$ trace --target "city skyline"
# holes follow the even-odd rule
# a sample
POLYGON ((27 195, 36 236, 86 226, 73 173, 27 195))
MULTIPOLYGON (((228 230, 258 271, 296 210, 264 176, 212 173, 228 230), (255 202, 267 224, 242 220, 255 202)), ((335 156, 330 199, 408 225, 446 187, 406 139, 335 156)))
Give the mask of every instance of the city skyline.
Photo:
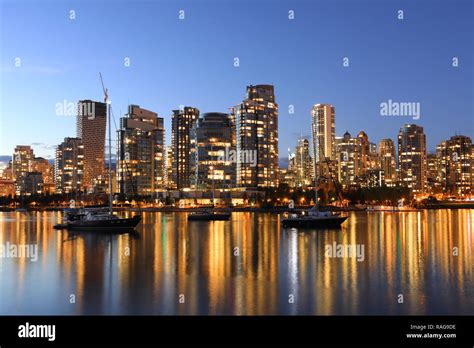
POLYGON ((468 344, 473 342, 474 285, 474 0, 0 0, 0 275, 0 316, 4 323, 0 343, 18 345, 112 343, 131 345, 151 343, 273 343, 295 346, 302 343, 359 344, 468 344), (223 335, 206 335, 197 321, 216 330, 223 335), (303 320, 319 332, 301 330, 303 320), (186 335, 175 335, 177 325, 186 335))
MULTIPOLYGON (((314 11, 307 1, 279 2, 269 10, 261 4, 257 4, 253 12, 245 13, 245 8, 219 4, 206 11, 191 2, 172 4, 165 2, 159 4, 139 3, 134 14, 126 14, 132 18, 143 17, 141 30, 119 27, 125 8, 119 4, 113 6, 110 16, 99 16, 103 3, 90 7, 86 4, 73 3, 67 5, 25 6, 25 29, 10 21, 8 14, 14 7, 2 2, 2 30, 7 28, 11 35, 2 34, 3 48, 1 56, 2 84, 0 155, 10 155, 17 144, 31 145, 38 156, 52 159, 57 145, 67 136, 74 137, 74 115, 56 115, 57 104, 72 103, 85 99, 103 100, 97 71, 102 71, 114 106, 116 123, 125 115, 128 105, 135 104, 155 112, 164 119, 166 129, 171 130, 171 113, 181 105, 193 105, 203 113, 214 112, 228 113, 230 108, 240 103, 244 86, 259 84, 273 84, 279 107, 279 158, 286 157, 286 149, 294 146, 299 135, 309 136, 311 107, 318 103, 332 104, 337 111, 336 136, 342 136, 345 131, 356 134, 363 129, 374 144, 385 138, 395 139, 401 126, 412 123, 422 126, 427 136, 427 151, 434 154, 437 144, 455 134, 472 136, 472 54, 467 45, 458 46, 457 42, 469 42, 473 32, 469 22, 469 3, 461 0, 456 5, 465 7, 466 11, 442 6, 437 2, 430 3, 429 11, 420 3, 392 2, 393 6, 357 6, 342 2, 334 4, 323 3, 319 11, 329 14, 321 17, 321 25, 326 25, 325 36, 315 35, 316 28, 310 24, 314 11), (381 116, 380 104, 392 100, 398 102, 415 102, 421 104, 421 117, 417 120, 404 116, 381 116), (277 56, 271 54, 272 41, 249 37, 245 48, 236 48, 236 43, 253 31, 252 21, 256 15, 261 21, 261 25, 271 24, 270 39, 274 37, 279 44, 277 56), (239 19, 243 25, 217 33, 205 21, 210 15, 224 18, 239 19), (78 48, 97 47, 94 59, 79 59, 73 54, 78 48), (171 37, 162 37, 167 25, 175 30, 171 37), (397 19, 397 8, 404 8, 405 19, 397 19), (193 54, 180 54, 180 47, 190 47, 193 54), (445 41, 453 31, 457 32, 456 42, 445 41), (415 25, 421 17, 430 31, 415 25), (215 33, 216 44, 202 39, 215 33), (459 65, 453 68, 452 57, 458 57, 459 65), (75 20, 70 19, 70 10, 75 11, 75 20), (178 18, 181 10, 185 10, 184 19, 178 18), (289 18, 289 10, 294 11, 294 19, 289 18), (7 131, 23 127, 21 132, 7 131), (52 34, 55 40, 44 40, 52 34), (39 42, 42 47, 27 44, 39 42), (20 66, 16 66, 16 58, 20 58, 20 66), (344 58, 348 58, 348 66, 344 66, 344 58), (421 64, 423 58, 431 64, 421 64), (100 44, 105 36, 108 43, 100 44), (55 132, 47 131, 53 125, 55 132), (95 31, 85 28, 92 25, 95 31), (458 122, 446 122, 455 118, 458 122)), ((171 132, 166 132, 166 145, 171 144, 171 132)))
MULTIPOLYGON (((16 142, 12 143, 11 150, 7 149, 5 153, 0 154, 0 158, 7 157, 11 160, 11 154, 17 146, 29 146, 34 150, 38 157, 44 158, 50 160, 54 160, 56 148, 58 147, 65 135, 57 144, 48 144, 48 152, 45 152, 43 146, 46 144, 36 141, 41 139, 41 137, 36 138, 34 142, 23 142, 25 143, 16 142), (50 155, 45 155, 47 153, 50 155)), ((379 144, 383 141, 389 139, 393 141, 397 139, 399 129, 406 125, 415 124, 424 128, 423 123, 418 121, 411 121, 411 119, 406 119, 407 122, 401 124, 398 130, 393 130, 393 137, 389 136, 385 137, 379 134, 370 136, 371 143, 379 144), (379 139, 377 142, 374 138, 379 139)), ((427 154, 436 154, 437 147, 439 143, 448 139, 452 136, 462 135, 471 137, 472 131, 467 130, 457 131, 452 134, 448 134, 445 138, 440 138, 433 143, 431 148, 426 149, 427 154)), ((288 139, 289 143, 287 148, 294 148, 299 139, 312 139, 311 131, 307 131, 307 134, 302 132, 298 135, 295 133, 288 139)), ((336 126, 335 138, 343 138, 345 133, 357 133, 362 132, 366 133, 363 128, 347 129, 339 133, 336 126)), ((282 154, 279 158, 280 164, 283 160, 287 166, 288 154, 284 148, 279 150, 282 154)), ((70 134, 66 137, 74 138, 77 132, 76 127, 77 120, 73 120, 73 127, 70 134)), ((118 115, 113 115, 112 118, 117 123, 123 118, 128 116, 128 112, 118 115)), ((313 109, 322 103, 315 103, 308 112, 307 118, 311 121, 313 109)), ((74 112, 77 111, 76 107, 81 108, 80 104, 89 100, 79 100, 74 105, 74 112)), ((116 162, 117 145, 112 144, 114 148, 111 155, 116 162)), ((112 135, 113 143, 117 143, 117 139, 114 134, 121 129, 114 129, 112 135)), ((167 134, 166 141, 166 146, 172 146, 172 140, 167 138, 172 136, 167 134)), ((203 111, 202 114, 210 113, 225 114, 225 112, 213 111, 203 111)), ((108 146, 104 142, 104 155, 108 155, 107 148, 108 146)), ((135 106, 137 104, 132 103, 126 107, 135 106)), ((336 109, 336 106, 328 103, 330 105, 336 109)), ((73 117, 77 117, 76 112, 73 117)), ((426 134, 428 139, 430 134, 426 134)), ((279 148, 283 147, 279 143, 279 148)), ((174 112, 180 110, 171 110, 174 112)), ((164 117, 159 116, 162 120, 164 117)), ((172 128, 170 123, 170 130, 172 128)))
MULTIPOLYGON (((337 186, 341 185, 343 189, 386 187, 405 187, 416 193, 470 195, 474 176, 472 169, 474 150, 471 138, 463 135, 455 135, 439 143, 435 154, 426 153, 426 135, 422 126, 406 124, 400 128, 397 139, 398 152, 392 139, 382 139, 378 145, 370 141, 365 131, 360 131, 355 138, 347 131, 343 137, 334 137, 335 111, 332 105, 315 104, 312 115, 312 147, 307 139, 299 137, 294 153, 288 152, 288 168, 279 168, 275 151, 278 145, 278 105, 274 97, 273 85, 247 86, 246 96, 242 103, 234 108, 231 114, 211 113, 200 114, 198 109, 187 106, 174 111, 171 147, 164 146, 164 133, 163 121, 155 112, 129 104, 129 112, 120 120, 119 145, 116 149, 118 161, 111 171, 112 192, 128 195, 136 193, 147 196, 166 196, 165 191, 179 190, 238 189, 251 190, 274 187, 284 184, 291 188, 309 187, 316 181, 321 189, 340 192, 337 186), (336 181, 329 183, 324 180, 336 177, 336 181), (130 187, 124 182, 131 179, 130 187)), ((0 190, 4 196, 11 194, 51 194, 54 186, 59 194, 76 192, 107 193, 108 180, 104 175, 104 138, 98 143, 96 138, 105 136, 105 104, 88 100, 80 102, 77 117, 77 138, 66 137, 57 147, 54 167, 48 160, 34 155, 34 150, 29 146, 17 145, 12 159, 5 170, 0 171, 2 181, 0 190), (88 167, 97 173, 86 182, 86 172, 88 167)))

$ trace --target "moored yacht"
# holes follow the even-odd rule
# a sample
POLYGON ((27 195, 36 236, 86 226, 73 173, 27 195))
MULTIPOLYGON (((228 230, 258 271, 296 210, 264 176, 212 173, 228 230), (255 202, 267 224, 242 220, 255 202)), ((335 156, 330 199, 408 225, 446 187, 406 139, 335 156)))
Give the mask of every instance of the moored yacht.
MULTIPOLYGON (((109 184, 109 204, 108 211, 104 211, 103 209, 95 210, 85 208, 82 211, 76 212, 65 213, 66 219, 65 224, 67 229, 71 230, 82 231, 112 232, 122 232, 128 230, 132 230, 138 225, 141 220, 141 215, 139 214, 129 218, 123 218, 113 214, 112 185, 111 162, 111 151, 109 150, 108 168, 109 184)), ((104 93, 104 101, 107 105, 107 116, 109 145, 109 149, 112 149, 111 138, 111 113, 107 90, 104 86, 101 74, 100 77, 104 93)))
POLYGON ((281 220, 283 227, 310 228, 340 228, 342 223, 348 218, 337 213, 319 211, 316 205, 309 210, 298 213, 289 213, 285 218, 284 216, 281 220))
MULTIPOLYGON (((281 222, 284 227, 309 228, 313 228, 317 229, 324 228, 340 228, 342 223, 347 219, 347 216, 343 216, 339 213, 320 211, 318 207, 318 184, 316 169, 315 172, 315 183, 314 187, 315 195, 315 204, 310 210, 300 210, 297 212, 290 212, 285 216, 282 217, 281 222)), ((338 189, 337 182, 331 177, 332 181, 341 201, 343 200, 338 189)), ((329 159, 325 157, 326 164, 328 164, 329 159)))
POLYGON ((208 210, 203 210, 195 212, 190 213, 188 216, 188 220, 195 221, 201 221, 224 220, 224 221, 228 220, 231 216, 231 212, 218 212, 211 209, 206 209, 208 210))
POLYGON ((108 212, 101 212, 87 211, 78 219, 67 221, 67 228, 70 230, 93 231, 102 232, 120 232, 134 229, 137 226, 141 219, 141 215, 136 215, 130 218, 122 218, 108 212))

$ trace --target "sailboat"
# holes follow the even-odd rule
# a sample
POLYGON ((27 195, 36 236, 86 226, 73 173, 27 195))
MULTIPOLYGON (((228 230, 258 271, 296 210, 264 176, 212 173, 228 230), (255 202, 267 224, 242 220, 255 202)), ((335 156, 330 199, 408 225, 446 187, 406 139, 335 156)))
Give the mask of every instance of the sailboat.
POLYGON ((69 230, 103 232, 109 232, 113 233, 133 230, 138 225, 141 220, 141 215, 137 214, 130 218, 123 218, 113 214, 112 187, 111 160, 111 151, 112 147, 111 142, 111 116, 110 103, 108 99, 108 93, 104 86, 102 76, 100 73, 100 77, 104 93, 104 101, 107 105, 107 120, 108 126, 109 148, 108 168, 109 184, 109 204, 108 211, 88 209, 83 209, 80 214, 75 214, 73 219, 68 219, 66 224, 68 229, 69 230))
POLYGON ((225 221, 229 220, 231 216, 231 212, 219 212, 215 211, 211 208, 191 213, 188 216, 188 220, 191 221, 221 221, 225 221))
POLYGON ((341 216, 339 213, 325 212, 319 210, 317 204, 310 209, 301 213, 302 214, 290 213, 287 217, 283 217, 281 220, 283 227, 310 228, 340 228, 341 224, 348 218, 345 216, 341 216))
MULTIPOLYGON (((187 216, 189 221, 213 221, 218 220, 225 221, 229 220, 231 216, 231 212, 218 212, 214 210, 214 203, 215 199, 214 188, 214 166, 212 166, 212 207, 191 213, 187 216)), ((212 151, 212 145, 211 147, 211 153, 212 151)))
MULTIPOLYGON (((318 229, 323 228, 340 228, 341 224, 347 219, 347 216, 343 216, 339 213, 335 213, 328 211, 320 211, 318 203, 318 185, 316 165, 315 166, 315 204, 310 210, 303 210, 299 213, 290 213, 282 218, 281 221, 283 227, 308 228, 318 229)), ((325 161, 329 168, 329 159, 325 157, 325 161)), ((336 183, 333 177, 334 185, 337 191, 336 183)), ((328 173, 331 173, 330 169, 328 173)))

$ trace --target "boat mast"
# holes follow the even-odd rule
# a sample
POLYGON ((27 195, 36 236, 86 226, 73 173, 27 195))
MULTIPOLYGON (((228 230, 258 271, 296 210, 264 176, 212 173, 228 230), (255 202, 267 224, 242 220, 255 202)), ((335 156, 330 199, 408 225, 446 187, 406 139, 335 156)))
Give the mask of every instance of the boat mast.
POLYGON ((112 148, 111 139, 111 124, 110 126, 111 119, 110 108, 110 104, 107 104, 107 111, 109 127, 108 126, 109 140, 109 158, 108 163, 109 189, 109 210, 110 214, 112 214, 113 206, 112 208, 113 203, 112 198, 112 181, 111 164, 111 160, 112 156, 111 152, 112 148))
POLYGON ((314 187, 315 195, 315 206, 317 210, 318 207, 318 199, 317 184, 316 167, 316 162, 315 165, 315 179, 314 183, 315 189, 314 187))
MULTIPOLYGON (((214 188, 214 164, 211 164, 212 169, 211 173, 212 179, 212 207, 214 208, 215 203, 214 188)), ((213 153, 213 145, 211 141, 211 153, 213 153)), ((213 163, 213 161, 210 162, 213 163)))
MULTIPOLYGON (((316 156, 317 158, 316 151, 316 147, 313 155, 314 171, 314 182, 315 200, 315 208, 318 209, 318 203, 317 180, 317 161, 316 156)), ((318 143, 319 145, 319 139, 315 139, 318 143)))
POLYGON ((111 121, 110 104, 108 98, 108 91, 105 87, 103 81, 101 73, 99 72, 101 82, 104 94, 104 101, 106 104, 106 120, 108 124, 108 138, 109 138, 108 142, 109 146, 108 167, 108 177, 109 197, 109 212, 111 215, 113 210, 112 193, 112 179, 111 166, 112 156, 111 151, 112 147, 111 140, 111 121))

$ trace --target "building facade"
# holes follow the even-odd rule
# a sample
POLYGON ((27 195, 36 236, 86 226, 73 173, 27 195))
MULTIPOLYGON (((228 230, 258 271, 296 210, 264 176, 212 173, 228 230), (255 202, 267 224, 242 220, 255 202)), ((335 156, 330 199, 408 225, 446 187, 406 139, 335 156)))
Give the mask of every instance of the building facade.
POLYGON ((360 161, 359 176, 365 175, 368 170, 369 170, 371 166, 370 159, 370 155, 371 151, 370 144, 367 134, 364 131, 360 131, 357 136, 360 146, 360 161))
POLYGON ((449 140, 441 142, 437 147, 438 179, 443 189, 444 193, 455 196, 462 197, 470 195, 472 191, 472 166, 473 162, 472 151, 472 141, 470 137, 461 135, 457 135, 450 138, 449 140))
POLYGON ((84 161, 84 148, 81 139, 68 137, 56 148, 55 158, 54 177, 56 192, 61 194, 82 191, 83 189, 84 161))
POLYGON ((342 138, 336 138, 336 150, 338 167, 337 172, 338 181, 339 181, 344 189, 348 188, 357 184, 359 176, 361 172, 361 146, 358 138, 352 137, 350 133, 346 132, 342 138))
POLYGON ((396 157, 396 151, 394 143, 392 139, 382 139, 379 143, 380 167, 383 171, 384 175, 384 185, 391 187, 395 186, 397 181, 397 177, 396 164, 397 166, 396 157))
POLYGON ((313 179, 312 160, 310 154, 310 143, 308 139, 300 138, 298 141, 295 151, 294 158, 294 169, 296 180, 295 185, 299 187, 305 187, 311 185, 313 179))
POLYGON ((398 136, 398 154, 399 178, 400 184, 408 187, 416 193, 419 193, 424 191, 426 183, 427 165, 426 158, 426 138, 422 127, 414 124, 408 124, 401 127, 398 136))
POLYGON ((105 103, 89 100, 82 100, 78 102, 78 109, 76 121, 77 137, 82 140, 84 157, 84 163, 83 186, 87 189, 91 189, 93 185, 93 180, 98 177, 104 174, 104 152, 107 120, 107 107, 105 103))
POLYGON ((40 194, 44 194, 44 182, 42 173, 34 171, 26 173, 26 175, 21 177, 20 180, 21 194, 31 195, 40 194))
POLYGON ((233 133, 232 120, 228 114, 213 112, 203 114, 198 120, 193 131, 195 139, 195 144, 196 148, 194 162, 194 178, 195 182, 193 186, 198 189, 209 189, 213 188, 220 189, 229 189, 235 186, 235 159, 236 153, 233 141, 233 133))
POLYGON ((426 159, 427 164, 426 191, 433 194, 437 193, 441 193, 441 183, 437 181, 438 169, 438 159, 435 153, 427 153, 427 161, 426 159))
POLYGON ((236 181, 238 187, 257 188, 277 187, 279 178, 278 135, 278 106, 275 101, 274 88, 272 85, 247 86, 246 96, 242 103, 233 108, 233 117, 235 117, 236 151, 236 181))
POLYGON ((22 186, 21 184, 22 178, 26 177, 27 173, 32 171, 34 157, 35 159, 33 150, 30 146, 24 145, 19 145, 15 147, 12 159, 12 167, 13 179, 15 182, 15 190, 18 195, 22 193, 22 186))
POLYGON ((173 185, 178 189, 191 188, 191 177, 193 174, 193 158, 195 149, 194 140, 191 133, 199 116, 199 109, 192 107, 184 107, 183 109, 177 110, 173 110, 172 119, 172 175, 173 185))
POLYGON ((55 193, 54 174, 54 167, 47 159, 40 157, 35 157, 33 161, 32 168, 32 172, 38 172, 42 174, 43 184, 43 193, 55 193))
POLYGON ((23 176, 25 176, 28 172, 32 171, 32 167, 34 158, 35 158, 33 150, 30 146, 23 145, 19 145, 15 147, 12 159, 12 164, 13 176, 15 180, 19 180, 23 176))
POLYGON ((166 177, 165 168, 165 141, 164 118, 158 117, 157 113, 144 109, 136 105, 129 105, 128 113, 120 121, 120 128, 117 132, 117 180, 119 192, 125 194, 153 195, 157 192, 165 189, 165 181, 166 177))
POLYGON ((166 146, 165 157, 165 176, 166 174, 165 184, 167 189, 174 189, 177 187, 174 185, 173 176, 173 150, 172 146, 166 146))
POLYGON ((315 104, 311 110, 312 128, 313 155, 316 163, 323 161, 327 158, 334 160, 336 159, 335 138, 335 108, 329 104, 315 104))

